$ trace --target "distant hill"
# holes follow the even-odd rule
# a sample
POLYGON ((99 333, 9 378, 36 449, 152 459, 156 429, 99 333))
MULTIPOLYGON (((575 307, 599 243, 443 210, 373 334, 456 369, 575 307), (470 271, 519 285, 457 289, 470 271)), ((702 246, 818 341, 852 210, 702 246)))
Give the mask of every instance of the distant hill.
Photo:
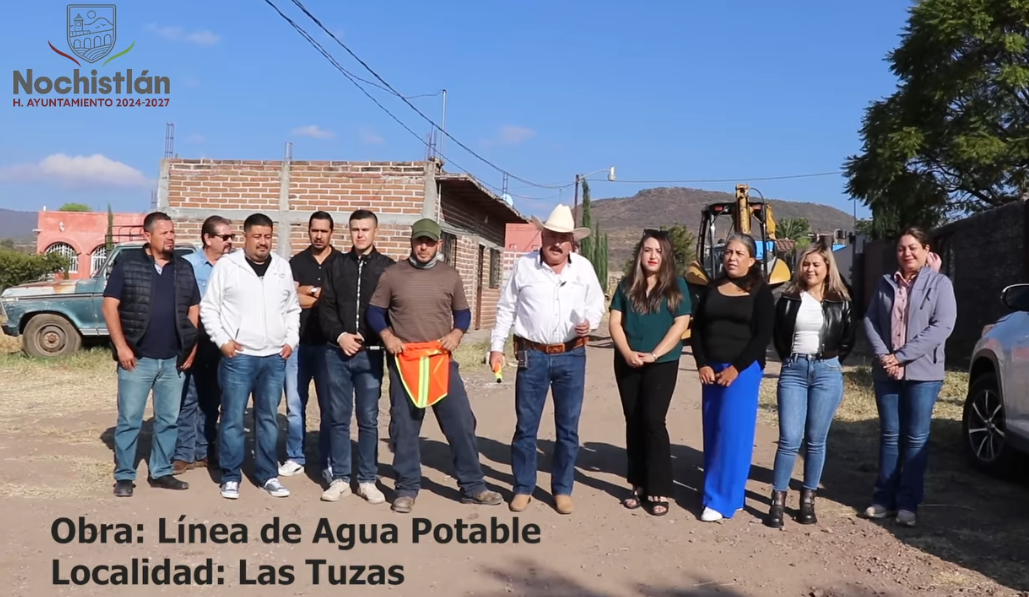
MULTIPOLYGON (((735 196, 730 193, 678 187, 662 187, 642 190, 632 197, 593 200, 591 207, 592 218, 599 222, 602 231, 609 234, 610 267, 612 272, 619 271, 629 257, 644 228, 657 228, 679 224, 685 225, 696 238, 701 221, 701 211, 708 204, 735 201, 735 196)), ((854 220, 852 216, 836 208, 826 205, 767 198, 767 202, 771 204, 775 221, 779 222, 785 219, 802 217, 807 219, 813 232, 831 232, 837 229, 854 230, 854 220)), ((724 234, 725 228, 721 223, 730 221, 727 216, 719 220, 718 232, 724 234)), ((754 200, 761 200, 753 191, 751 195, 754 200)))
POLYGON ((0 209, 0 239, 5 238, 10 238, 21 241, 24 240, 35 240, 35 234, 33 231, 36 227, 38 223, 38 213, 35 212, 0 209))

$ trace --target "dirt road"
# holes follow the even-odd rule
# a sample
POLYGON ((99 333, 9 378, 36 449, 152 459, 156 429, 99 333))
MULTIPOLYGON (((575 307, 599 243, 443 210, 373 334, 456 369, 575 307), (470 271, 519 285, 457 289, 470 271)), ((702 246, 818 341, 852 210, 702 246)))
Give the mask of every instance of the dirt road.
MULTIPOLYGON (((956 455, 934 453, 927 506, 917 529, 903 529, 854 517, 855 508, 864 507, 874 475, 875 449, 866 426, 833 428, 817 526, 804 528, 789 521, 781 532, 763 527, 759 517, 766 510, 777 431, 766 415, 759 428, 746 510, 719 524, 698 522, 701 452, 700 391, 691 357, 682 358, 679 383, 669 416, 678 485, 676 504, 665 518, 623 509, 624 426, 612 377, 610 343, 601 339, 591 347, 573 516, 560 516, 549 506, 549 457, 555 432, 549 407, 541 430, 539 490, 530 510, 515 516, 504 507, 477 507, 458 504, 448 449, 435 421, 428 417, 423 430, 424 486, 413 514, 400 515, 352 496, 337 503, 320 503, 317 483, 305 476, 283 479, 293 496, 277 500, 245 482, 239 501, 223 500, 208 470, 192 470, 182 477, 192 485, 186 493, 155 490, 140 482, 134 498, 117 500, 110 495, 114 413, 113 372, 70 384, 52 399, 68 405, 76 394, 109 397, 101 406, 66 408, 55 418, 44 403, 27 408, 25 395, 0 408, 0 478, 4 487, 4 532, 0 544, 0 578, 6 595, 234 595, 263 596, 339 594, 329 580, 346 580, 351 594, 380 595, 730 596, 1007 596, 1028 590, 1025 488, 970 473, 956 455), (52 585, 55 565, 61 578, 88 577, 89 569, 119 564, 131 568, 134 557, 153 568, 164 561, 193 570, 184 574, 211 585, 179 587, 153 584, 137 586, 52 585), (209 530, 208 543, 161 542, 161 519, 173 542, 180 522, 209 530), (124 523, 121 534, 109 529, 107 542, 81 542, 80 517, 92 525, 124 523), (506 543, 459 543, 456 525, 483 525, 483 531, 460 530, 467 538, 500 540, 506 527, 506 543), (271 543, 265 525, 279 521, 279 543, 271 543), (417 544, 413 536, 429 523, 440 528, 422 536, 417 544), (56 519, 70 519, 56 526, 62 544, 51 535, 56 519), (521 543, 510 540, 517 522, 521 543)), ((511 483, 508 446, 513 427, 513 370, 502 385, 478 369, 464 373, 478 418, 482 461, 489 483, 509 499, 511 483)), ((392 487, 389 451, 384 441, 379 452, 384 489, 392 487)), ((773 385, 778 365, 770 362, 767 375, 773 385)), ((381 423, 384 440, 387 420, 384 397, 381 423)), ((3 393, 18 385, 12 378, 3 393)), ((788 506, 798 505, 795 490, 788 506)), ((149 436, 141 442, 148 455, 149 436)))

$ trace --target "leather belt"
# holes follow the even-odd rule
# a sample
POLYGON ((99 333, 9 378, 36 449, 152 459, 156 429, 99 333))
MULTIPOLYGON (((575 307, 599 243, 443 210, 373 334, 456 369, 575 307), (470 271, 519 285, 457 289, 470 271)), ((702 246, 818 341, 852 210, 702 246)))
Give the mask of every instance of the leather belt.
POLYGON ((563 343, 553 344, 543 344, 530 341, 516 336, 514 342, 516 350, 534 350, 548 354, 558 354, 570 351, 587 345, 587 337, 579 337, 573 340, 563 343))

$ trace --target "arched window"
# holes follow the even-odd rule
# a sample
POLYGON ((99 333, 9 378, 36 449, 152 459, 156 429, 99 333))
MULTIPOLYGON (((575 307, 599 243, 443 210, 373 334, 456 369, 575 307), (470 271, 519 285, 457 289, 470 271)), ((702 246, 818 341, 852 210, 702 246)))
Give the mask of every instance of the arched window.
POLYGON ((106 245, 100 245, 94 249, 91 255, 91 268, 90 275, 93 276, 102 268, 106 259, 107 255, 106 245))
POLYGON ((57 253, 66 257, 69 259, 70 263, 68 271, 69 274, 78 274, 78 255, 73 247, 65 243, 58 242, 51 245, 46 249, 46 253, 57 253))

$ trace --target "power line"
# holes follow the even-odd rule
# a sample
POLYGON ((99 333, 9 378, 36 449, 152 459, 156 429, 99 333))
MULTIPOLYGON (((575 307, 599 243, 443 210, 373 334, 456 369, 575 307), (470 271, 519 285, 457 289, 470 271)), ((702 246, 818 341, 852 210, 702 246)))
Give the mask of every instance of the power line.
POLYGON ((540 184, 515 176, 477 153, 441 127, 398 92, 373 69, 340 40, 313 15, 300 0, 291 0, 294 4, 320 28, 376 78, 391 92, 397 96, 420 116, 444 135, 473 156, 502 174, 506 175, 511 179, 539 188, 563 188, 550 185, 540 184))
MULTIPOLYGON (((270 0, 264 0, 269 5, 285 20, 311 45, 320 53, 341 73, 365 95, 404 129, 427 147, 432 147, 421 136, 406 125, 357 82, 360 78, 353 75, 338 63, 332 55, 328 53, 320 43, 315 40, 300 26, 287 16, 270 0)), ((470 171, 444 156, 453 166, 460 170, 470 173, 470 171)), ((386 90, 391 93, 396 94, 396 90, 386 90)), ((427 95, 438 95, 442 90, 436 93, 427 95)), ((381 88, 382 87, 372 83, 371 84, 381 88)))
POLYGON ((620 183, 645 184, 683 184, 706 183, 726 183, 746 181, 767 181, 821 177, 844 174, 844 171, 834 171, 830 172, 823 172, 765 177, 740 177, 724 179, 704 179, 682 180, 622 180, 618 179, 607 182, 620 183))

